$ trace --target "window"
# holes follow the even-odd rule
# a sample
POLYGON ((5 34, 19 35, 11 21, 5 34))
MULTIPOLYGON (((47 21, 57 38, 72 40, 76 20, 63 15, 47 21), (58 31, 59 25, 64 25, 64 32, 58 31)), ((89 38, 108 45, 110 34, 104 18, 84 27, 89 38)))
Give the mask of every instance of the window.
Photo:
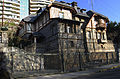
POLYGON ((2 43, 2 33, 0 31, 0 43, 2 43))
POLYGON ((91 39, 91 32, 89 31, 88 30, 87 35, 88 39, 91 39))
POLYGON ((60 32, 65 32, 65 24, 61 24, 60 28, 60 32))
POLYGON ((59 12, 59 18, 64 18, 64 13, 63 12, 59 12))
POLYGON ((70 26, 67 26, 67 33, 70 33, 70 26))
POLYGON ((105 33, 103 33, 102 36, 103 40, 105 40, 105 33))
POLYGON ((76 35, 76 25, 74 25, 74 32, 76 35))
POLYGON ((97 31, 96 33, 96 40, 97 38, 97 31))
POLYGON ((102 33, 98 32, 98 39, 101 39, 101 34, 102 33))
POLYGON ((31 26, 31 24, 27 24, 27 31, 30 32, 32 31, 31 26))
POLYGON ((67 24, 66 28, 67 26, 67 33, 73 33, 73 29, 72 25, 68 24, 70 25, 67 24))
POLYGON ((72 41, 70 41, 70 47, 74 47, 74 42, 72 41))

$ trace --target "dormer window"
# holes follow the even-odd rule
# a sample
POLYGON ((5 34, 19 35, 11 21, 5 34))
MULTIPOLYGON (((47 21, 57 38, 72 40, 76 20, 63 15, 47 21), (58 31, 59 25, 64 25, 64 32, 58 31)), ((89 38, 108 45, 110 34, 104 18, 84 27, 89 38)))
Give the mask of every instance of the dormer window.
POLYGON ((59 18, 64 18, 64 13, 63 12, 59 12, 59 18))

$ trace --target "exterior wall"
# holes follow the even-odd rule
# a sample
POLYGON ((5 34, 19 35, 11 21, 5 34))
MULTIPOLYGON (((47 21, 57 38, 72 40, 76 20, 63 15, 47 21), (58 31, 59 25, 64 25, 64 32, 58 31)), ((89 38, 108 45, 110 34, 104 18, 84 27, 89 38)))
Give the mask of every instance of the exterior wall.
MULTIPOLYGON (((41 8, 45 7, 52 2, 50 1, 52 0, 41 0, 43 1, 39 0, 30 0, 30 14, 34 14, 41 8)), ((55 0, 53 0, 53 1, 54 1, 55 0)))
POLYGON ((57 21, 52 21, 51 23, 40 30, 39 33, 41 33, 44 37, 45 35, 45 39, 41 42, 44 43, 45 47, 45 51, 43 52, 48 53, 58 53, 58 30, 57 21))
POLYGON ((64 19, 68 19, 72 20, 72 12, 71 14, 70 10, 68 10, 62 9, 62 10, 59 8, 55 7, 51 7, 50 10, 50 18, 59 18, 60 16, 59 12, 60 13, 64 13, 63 14, 64 19))
MULTIPOLYGON (((98 22, 97 19, 96 21, 94 16, 93 16, 86 27, 85 31, 86 37, 86 39, 87 49, 89 53, 99 53, 100 54, 105 53, 102 55, 103 57, 107 55, 105 54, 108 53, 110 58, 110 59, 115 58, 116 58, 115 53, 115 49, 113 43, 108 40, 107 41, 106 31, 106 20, 101 18, 105 25, 104 27, 102 26, 103 27, 99 27, 97 26, 98 22)), ((95 59, 101 59, 99 55, 98 58, 96 55, 97 58, 95 59)), ((106 57, 102 59, 108 59, 106 57)))
POLYGON ((46 26, 46 25, 50 19, 49 14, 49 12, 44 12, 43 15, 42 13, 40 17, 35 23, 36 26, 32 26, 34 27, 36 31, 38 31, 45 26, 46 26))
POLYGON ((59 25, 59 51, 60 55, 64 55, 60 58, 64 60, 63 64, 64 66, 64 70, 67 71, 74 71, 79 69, 80 67, 80 63, 79 58, 81 53, 82 54, 85 52, 84 47, 83 35, 81 31, 82 30, 80 25, 82 24, 73 23, 68 21, 69 22, 63 21, 64 22, 60 22, 59 25), (67 24, 72 26, 73 27, 72 30, 75 30, 73 32, 69 33, 67 28, 70 26, 67 26, 67 24))

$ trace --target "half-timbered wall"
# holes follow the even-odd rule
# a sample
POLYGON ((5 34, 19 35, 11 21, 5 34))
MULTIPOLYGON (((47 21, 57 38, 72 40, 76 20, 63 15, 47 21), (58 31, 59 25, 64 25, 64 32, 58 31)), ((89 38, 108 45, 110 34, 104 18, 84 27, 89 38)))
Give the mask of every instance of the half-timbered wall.
POLYGON ((72 12, 71 14, 70 10, 62 9, 55 7, 51 7, 50 10, 50 18, 59 18, 70 19, 71 21, 72 17, 72 12), (63 17, 62 18, 62 16, 63 16, 63 17))
MULTIPOLYGON (((89 51, 87 52, 93 53, 97 53, 102 55, 100 56, 106 56, 106 54, 110 55, 109 56, 109 59, 111 59, 115 58, 115 49, 113 43, 107 40, 106 31, 106 20, 102 18, 98 17, 100 18, 96 20, 96 18, 94 15, 90 20, 86 27, 85 31, 86 37, 86 39, 87 49, 85 49, 89 51), (100 19, 101 22, 99 22, 100 19)), ((99 59, 103 60, 108 58, 105 57, 104 59, 102 58, 97 58, 100 57, 96 55, 96 59, 93 60, 99 59)))

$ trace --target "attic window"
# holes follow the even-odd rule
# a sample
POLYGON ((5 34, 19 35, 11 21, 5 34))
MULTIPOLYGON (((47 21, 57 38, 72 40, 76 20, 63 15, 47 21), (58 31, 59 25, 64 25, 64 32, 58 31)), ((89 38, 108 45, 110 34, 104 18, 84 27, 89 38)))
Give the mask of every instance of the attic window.
POLYGON ((64 13, 63 12, 59 12, 59 18, 64 18, 64 13))

